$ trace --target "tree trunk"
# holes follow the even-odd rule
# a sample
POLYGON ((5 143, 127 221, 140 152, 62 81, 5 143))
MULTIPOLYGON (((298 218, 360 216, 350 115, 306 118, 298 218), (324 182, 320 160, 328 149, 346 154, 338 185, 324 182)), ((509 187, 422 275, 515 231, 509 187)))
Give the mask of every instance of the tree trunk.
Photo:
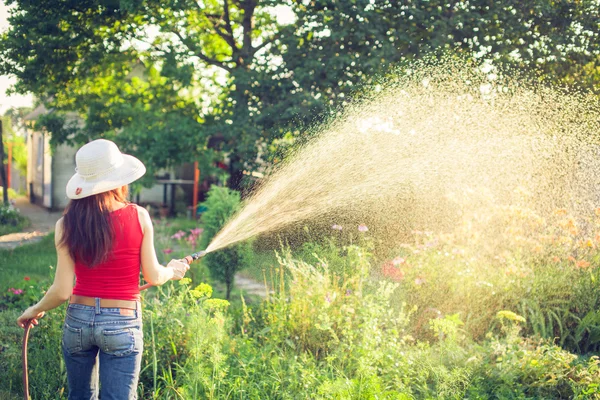
POLYGON ((229 280, 227 280, 226 283, 226 300, 230 301, 230 297, 233 286, 233 281, 229 280))
POLYGON ((229 170, 229 174, 230 174, 228 182, 228 187, 234 190, 241 191, 242 189, 243 170, 242 170, 240 157, 236 155, 232 155, 230 159, 229 170))
POLYGON ((4 155, 3 132, 3 125, 0 119, 0 162, 1 160, 0 167, 1 165, 0 172, 0 177, 3 183, 3 200, 5 205, 8 205, 8 184, 5 167, 4 166, 4 155))

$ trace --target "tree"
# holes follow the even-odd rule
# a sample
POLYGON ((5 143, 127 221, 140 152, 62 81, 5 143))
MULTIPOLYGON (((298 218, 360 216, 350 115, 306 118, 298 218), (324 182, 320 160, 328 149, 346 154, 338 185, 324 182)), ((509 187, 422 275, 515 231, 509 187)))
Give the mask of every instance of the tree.
POLYGON ((4 153, 3 130, 3 122, 4 121, 0 120, 0 160, 2 161, 0 164, 0 179, 2 179, 3 189, 3 199, 4 205, 8 205, 8 185, 7 176, 4 164, 4 153))
POLYGON ((440 50, 463 52, 467 57, 510 65, 536 72, 535 79, 564 84, 575 84, 598 91, 600 76, 600 14, 595 0, 470 1, 306 0, 170 0, 163 2, 144 0, 67 1, 45 0, 34 2, 11 0, 15 7, 10 19, 12 26, 0 42, 0 72, 14 74, 19 79, 15 90, 35 92, 56 111, 41 122, 53 136, 53 142, 83 142, 99 136, 112 137, 126 150, 136 154, 155 169, 199 158, 205 169, 214 161, 230 158, 230 187, 239 187, 243 169, 254 167, 266 153, 294 140, 305 126, 321 120, 344 105, 366 87, 401 64, 440 50), (297 18, 293 24, 279 25, 268 7, 289 5, 297 18), (74 111, 85 117, 85 127, 65 123, 65 112, 74 111))
POLYGON ((0 66, 0 72, 15 75, 18 80, 16 91, 36 93, 55 112, 39 121, 52 135, 52 143, 72 142, 81 143, 100 136, 114 138, 125 150, 136 154, 155 169, 198 158, 208 165, 217 157, 230 154, 231 186, 237 186, 246 160, 251 160, 255 141, 261 133, 250 124, 237 123, 234 127, 225 109, 233 108, 238 121, 248 121, 248 108, 245 100, 250 94, 248 83, 256 67, 256 55, 274 43, 278 24, 265 8, 278 3, 270 0, 213 0, 200 3, 192 0, 148 1, 68 1, 46 0, 34 3, 20 0, 7 2, 15 6, 9 19, 12 27, 1 37, 0 50, 4 60, 0 66), (82 116, 86 124, 68 123, 66 112, 75 112, 82 116), (206 149, 210 139, 216 137, 214 150, 206 149), (136 69, 143 71, 142 76, 136 75, 136 69))
POLYGON ((466 58, 485 60, 531 72, 533 77, 554 84, 575 84, 600 94, 600 9, 595 1, 550 1, 546 0, 489 2, 485 0, 463 1, 429 1, 355 0, 351 1, 318 0, 307 2, 293 2, 293 9, 298 19, 294 32, 281 36, 281 45, 273 48, 283 60, 270 77, 264 76, 260 83, 268 84, 261 102, 264 109, 277 118, 262 118, 259 124, 267 130, 280 130, 273 137, 299 132, 298 127, 320 120, 330 110, 335 111, 344 106, 365 87, 370 86, 400 65, 439 51, 461 52, 466 58))
MULTIPOLYGON (((201 245, 203 248, 207 248, 211 242, 230 218, 234 216, 241 206, 240 193, 226 188, 212 186, 208 193, 207 200, 202 204, 208 210, 203 213, 204 232, 202 236, 201 245)), ((209 253, 204 257, 204 261, 208 268, 212 277, 226 284, 226 298, 229 300, 235 277, 236 272, 249 264, 251 259, 251 244, 247 242, 243 242, 217 251, 209 253)))

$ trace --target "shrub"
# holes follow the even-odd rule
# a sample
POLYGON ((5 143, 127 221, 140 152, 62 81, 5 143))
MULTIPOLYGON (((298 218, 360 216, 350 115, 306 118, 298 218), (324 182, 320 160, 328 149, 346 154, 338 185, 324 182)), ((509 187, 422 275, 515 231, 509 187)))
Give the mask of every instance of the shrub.
MULTIPOLYGON (((204 234, 202 237, 201 244, 205 249, 221 229, 228 221, 241 207, 240 193, 223 187, 212 186, 208 193, 207 200, 201 204, 207 208, 202 216, 202 220, 204 227, 204 234)), ((250 242, 243 242, 208 254, 203 258, 204 264, 208 267, 213 278, 226 284, 226 296, 229 300, 233 286, 235 273, 251 262, 252 256, 252 248, 250 242)))
POLYGON ((25 227, 28 223, 28 219, 20 214, 18 210, 14 206, 10 204, 6 206, 3 202, 0 206, 0 235, 2 235, 18 231, 25 227))
MULTIPOLYGON (((61 352, 56 350, 60 348, 62 326, 66 309, 61 307, 50 312, 41 320, 39 325, 30 331, 28 358, 29 369, 30 394, 32 399, 48 399, 61 398, 67 387, 66 374, 61 352)), ((23 310, 19 309, 0 311, 0 383, 0 399, 3 391, 12 394, 9 398, 22 397, 22 385, 21 352, 23 329, 16 325, 16 319, 23 310)))

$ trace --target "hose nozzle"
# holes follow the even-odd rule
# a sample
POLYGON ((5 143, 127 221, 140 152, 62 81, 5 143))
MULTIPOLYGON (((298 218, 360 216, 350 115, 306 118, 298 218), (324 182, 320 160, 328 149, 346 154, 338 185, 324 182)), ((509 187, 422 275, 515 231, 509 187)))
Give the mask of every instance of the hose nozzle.
POLYGON ((205 256, 208 253, 205 251, 200 251, 187 256, 183 259, 189 264, 190 264, 194 261, 205 256))

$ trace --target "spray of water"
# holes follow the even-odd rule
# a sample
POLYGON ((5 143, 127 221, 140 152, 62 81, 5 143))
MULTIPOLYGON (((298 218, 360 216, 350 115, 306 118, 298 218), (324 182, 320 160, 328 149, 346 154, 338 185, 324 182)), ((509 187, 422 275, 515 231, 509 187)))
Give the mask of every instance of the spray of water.
POLYGON ((492 72, 489 68, 450 62, 440 62, 433 64, 417 64, 376 88, 361 101, 347 107, 345 112, 320 128, 310 141, 297 150, 275 169, 248 200, 242 210, 228 223, 207 248, 209 252, 266 232, 279 230, 291 224, 333 218, 350 224, 368 220, 377 225, 381 236, 397 235, 401 230, 422 229, 446 229, 467 213, 485 216, 493 207, 526 203, 542 215, 563 206, 576 215, 588 212, 599 204, 600 147, 595 139, 600 131, 600 106, 593 97, 583 94, 571 94, 525 84, 521 81, 492 72))

